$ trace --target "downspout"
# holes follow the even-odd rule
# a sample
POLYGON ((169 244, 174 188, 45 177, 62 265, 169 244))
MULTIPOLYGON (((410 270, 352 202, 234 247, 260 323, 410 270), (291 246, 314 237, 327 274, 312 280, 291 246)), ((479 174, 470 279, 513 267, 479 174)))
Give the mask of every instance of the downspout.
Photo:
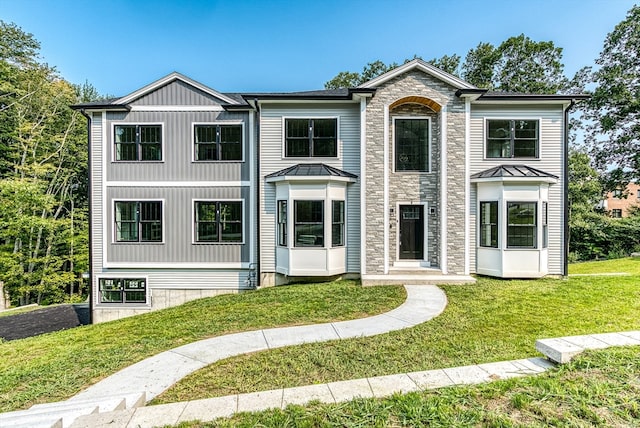
POLYGON ((569 187, 569 159, 568 161, 569 153, 569 110, 577 103, 573 98, 564 111, 564 190, 564 253, 563 276, 568 277, 569 238, 570 229, 569 226, 569 195, 568 191, 569 187))
POLYGON ((255 190, 256 194, 255 202, 256 201, 256 224, 256 271, 255 288, 259 288, 261 281, 261 247, 260 208, 260 187, 261 185, 260 176, 260 109, 258 99, 254 97, 254 102, 256 111, 255 128, 255 150, 256 156, 255 160, 256 188, 255 190))
POLYGON ((92 191, 91 148, 91 116, 88 115, 84 109, 80 109, 80 113, 87 119, 87 142, 88 164, 88 210, 88 242, 89 250, 88 254, 89 276, 88 293, 89 291, 89 324, 93 324, 93 308, 94 304, 93 289, 93 263, 92 226, 92 191))

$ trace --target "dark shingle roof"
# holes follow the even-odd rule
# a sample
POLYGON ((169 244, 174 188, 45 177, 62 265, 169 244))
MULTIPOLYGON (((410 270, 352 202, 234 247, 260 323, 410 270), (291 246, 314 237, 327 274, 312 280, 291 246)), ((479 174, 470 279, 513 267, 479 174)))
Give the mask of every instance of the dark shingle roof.
POLYGON ((543 171, 524 165, 500 165, 471 175, 471 179, 494 178, 549 178, 558 179, 558 177, 543 171))
POLYGON ((338 169, 322 163, 316 164, 298 164, 270 174, 264 178, 271 178, 289 176, 322 177, 329 177, 327 176, 350 178, 357 178, 357 175, 338 169))

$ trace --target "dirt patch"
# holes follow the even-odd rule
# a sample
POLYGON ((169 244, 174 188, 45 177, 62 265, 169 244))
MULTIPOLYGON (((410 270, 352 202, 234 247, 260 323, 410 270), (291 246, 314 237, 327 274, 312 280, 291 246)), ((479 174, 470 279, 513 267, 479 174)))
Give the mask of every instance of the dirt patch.
POLYGON ((0 338, 7 340, 15 340, 34 336, 45 333, 72 328, 77 326, 89 324, 89 309, 88 304, 72 304, 68 305, 61 305, 44 308, 25 313, 2 317, 0 319, 0 338))

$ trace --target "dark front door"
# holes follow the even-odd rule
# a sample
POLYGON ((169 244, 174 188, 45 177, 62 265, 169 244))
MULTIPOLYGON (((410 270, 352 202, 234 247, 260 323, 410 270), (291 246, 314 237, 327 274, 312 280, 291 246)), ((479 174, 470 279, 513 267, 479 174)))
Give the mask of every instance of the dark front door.
POLYGON ((424 206, 420 205, 400 205, 400 238, 399 259, 405 259, 422 260, 424 257, 424 206))

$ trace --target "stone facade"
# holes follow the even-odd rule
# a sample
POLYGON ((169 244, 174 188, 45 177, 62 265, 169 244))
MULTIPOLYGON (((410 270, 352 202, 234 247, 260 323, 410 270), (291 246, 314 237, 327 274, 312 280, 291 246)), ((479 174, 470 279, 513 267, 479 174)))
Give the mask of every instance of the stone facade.
POLYGON ((366 114, 366 233, 366 274, 383 274, 385 270, 385 253, 384 230, 388 227, 389 269, 397 259, 397 214, 395 210, 397 203, 427 203, 429 209, 425 211, 428 241, 427 258, 432 267, 441 268, 443 264, 441 257, 441 211, 440 200, 442 178, 441 157, 442 142, 446 143, 447 173, 447 260, 448 274, 465 274, 465 108, 464 101, 455 96, 455 88, 421 71, 413 70, 391 79, 377 87, 375 96, 368 102, 366 114), (431 120, 431 168, 430 172, 396 173, 393 169, 393 116, 428 116, 431 120), (423 97, 438 103, 442 108, 439 112, 417 103, 402 104, 389 110, 387 119, 388 143, 388 180, 389 208, 395 211, 389 214, 389 224, 385 224, 385 218, 383 210, 384 190, 385 110, 391 105, 401 99, 412 96, 423 97), (442 120, 444 114, 446 118, 446 135, 442 138, 442 120), (435 213, 430 213, 430 208, 435 208, 435 213))

